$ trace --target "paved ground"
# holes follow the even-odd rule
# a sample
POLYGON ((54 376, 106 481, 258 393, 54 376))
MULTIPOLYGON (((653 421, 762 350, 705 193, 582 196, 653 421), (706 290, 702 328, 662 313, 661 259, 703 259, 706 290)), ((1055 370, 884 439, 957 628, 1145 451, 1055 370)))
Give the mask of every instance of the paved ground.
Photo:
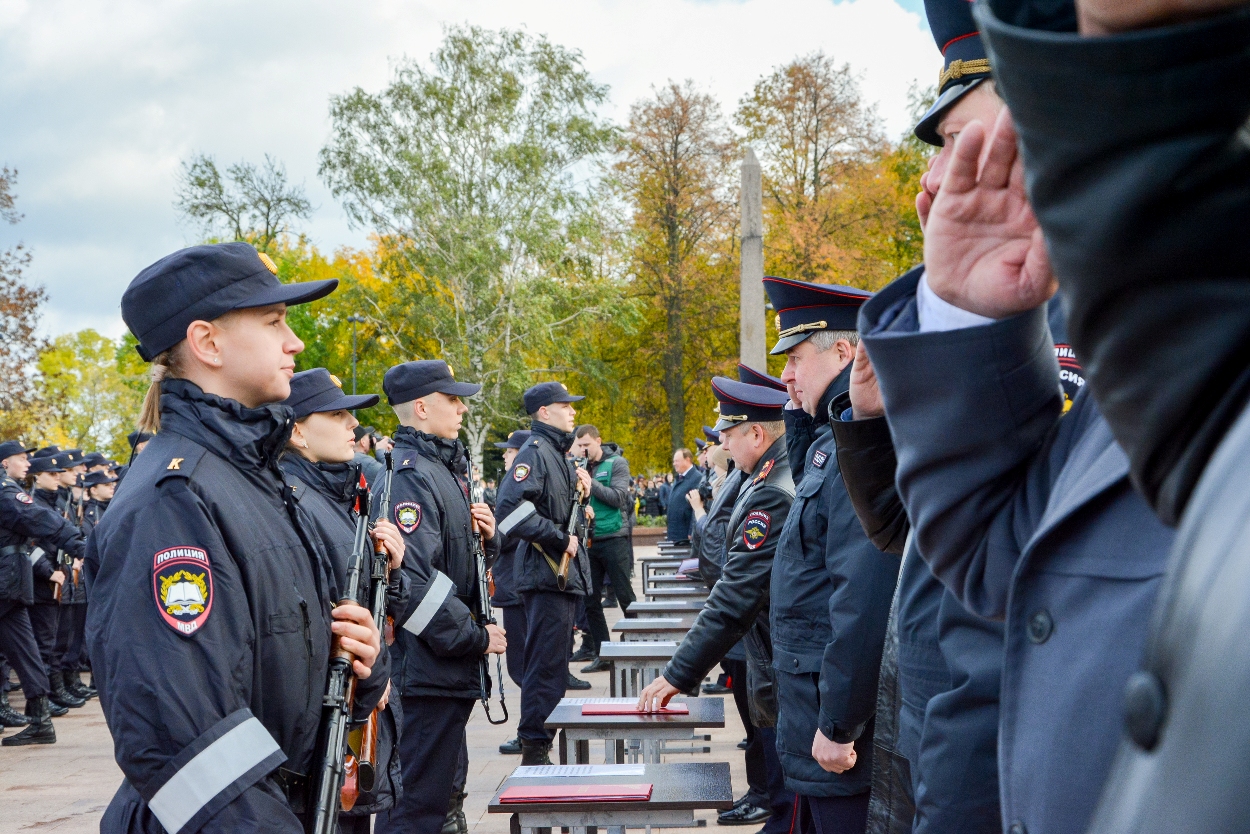
MULTIPOLYGON (((55 745, 0 749, 0 832, 28 831, 85 834, 98 831, 98 821, 122 777, 113 759, 111 740, 96 699, 55 722, 59 741, 55 745)), ((497 745, 515 735, 520 693, 510 680, 506 682, 506 696, 512 720, 504 726, 489 726, 479 705, 475 710, 468 726, 469 763, 467 815, 473 834, 508 834, 507 815, 487 815, 486 803, 503 780, 519 762, 519 756, 499 755, 497 745)), ((735 747, 745 734, 731 698, 726 699, 726 728, 712 731, 711 753, 698 760, 731 762, 735 798, 746 791, 742 752, 735 747)), ((569 695, 607 697, 609 682, 607 673, 584 676, 596 686, 593 690, 569 695)), ((621 616, 619 608, 607 611, 609 624, 621 616)), ((602 758, 602 746, 591 748, 592 761, 602 758)), ((673 755, 670 761, 692 761, 695 756, 673 755)), ((14 693, 13 705, 20 710, 23 702, 19 693, 14 693)), ((715 826, 711 812, 700 815, 715 826)), ((655 549, 638 547, 639 555, 655 549)), ((581 664, 569 667, 577 675, 581 664)), ((641 586, 636 579, 636 594, 641 586)))

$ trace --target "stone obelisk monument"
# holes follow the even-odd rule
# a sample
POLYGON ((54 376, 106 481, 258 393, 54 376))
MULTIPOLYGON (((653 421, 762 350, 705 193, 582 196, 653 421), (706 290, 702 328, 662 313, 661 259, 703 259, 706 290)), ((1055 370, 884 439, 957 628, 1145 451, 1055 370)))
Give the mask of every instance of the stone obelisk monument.
POLYGON ((741 251, 740 278, 740 362, 756 370, 766 373, 766 367, 765 295, 762 282, 764 271, 763 261, 762 174, 760 165, 753 150, 748 148, 741 169, 741 251))

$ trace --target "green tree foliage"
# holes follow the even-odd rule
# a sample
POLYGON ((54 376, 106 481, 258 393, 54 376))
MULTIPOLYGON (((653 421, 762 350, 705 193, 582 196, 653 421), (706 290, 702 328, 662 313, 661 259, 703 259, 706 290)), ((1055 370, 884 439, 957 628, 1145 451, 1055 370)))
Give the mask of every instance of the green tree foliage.
POLYGON ((119 343, 90 329, 57 336, 40 354, 37 361, 40 400, 50 424, 41 437, 44 442, 99 451, 124 461, 129 452, 126 436, 133 428, 134 417, 138 412, 146 385, 126 374, 130 367, 119 364, 119 343))
POLYGON ((266 155, 262 166, 241 162, 228 166, 224 179, 212 157, 200 154, 183 163, 174 206, 188 218, 199 223, 210 237, 223 235, 229 240, 250 242, 261 251, 268 251, 280 237, 289 233, 291 221, 309 218, 312 208, 301 187, 288 183, 285 166, 266 155))
POLYGON ((374 271, 383 292, 361 283, 342 297, 370 321, 374 332, 391 340, 396 358, 445 358, 461 378, 485 385, 464 423, 468 443, 480 465, 482 446, 493 426, 514 427, 519 417, 520 390, 545 376, 530 360, 534 357, 565 357, 566 334, 605 318, 615 290, 593 270, 594 229, 585 222, 589 202, 574 173, 607 148, 614 132, 596 113, 607 93, 583 68, 580 54, 518 31, 451 28, 428 64, 412 61, 398 66, 389 85, 377 94, 358 89, 331 99, 332 137, 321 153, 320 174, 356 224, 380 234, 374 271))
MULTIPOLYGON (((36 334, 39 318, 39 308, 47 300, 43 287, 32 286, 24 280, 23 271, 32 262, 30 253, 21 243, 0 249, 0 439, 29 438, 38 433, 42 418, 38 405, 32 365, 42 344, 36 334)), ((15 225, 22 219, 16 208, 16 195, 11 191, 17 180, 17 171, 4 166, 0 171, 0 223, 15 225)))

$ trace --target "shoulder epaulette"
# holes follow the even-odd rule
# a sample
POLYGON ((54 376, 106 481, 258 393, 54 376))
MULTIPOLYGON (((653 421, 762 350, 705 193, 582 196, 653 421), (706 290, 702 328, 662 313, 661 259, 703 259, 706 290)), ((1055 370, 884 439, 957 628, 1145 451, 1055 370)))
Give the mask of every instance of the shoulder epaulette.
POLYGON ((160 447, 153 449, 153 453, 161 453, 163 464, 161 473, 156 480, 157 485, 172 478, 190 479, 196 467, 202 459, 206 451, 203 447, 191 442, 179 442, 167 447, 160 447))
POLYGON ((402 455, 393 455, 393 467, 394 471, 398 471, 406 469, 415 469, 418 461, 421 455, 410 449, 406 449, 402 455))

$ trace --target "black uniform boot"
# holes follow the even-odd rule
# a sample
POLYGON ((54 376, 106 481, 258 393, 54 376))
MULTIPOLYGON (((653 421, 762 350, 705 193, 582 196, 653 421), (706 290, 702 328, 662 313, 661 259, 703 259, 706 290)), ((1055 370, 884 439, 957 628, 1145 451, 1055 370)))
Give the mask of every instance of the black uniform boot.
POLYGON ((462 791, 452 795, 446 819, 440 834, 468 834, 467 819, 463 810, 463 804, 467 794, 462 791))
POLYGON ((62 674, 66 690, 71 694, 85 701, 89 700, 97 694, 96 690, 85 685, 81 680, 77 671, 71 670, 65 670, 62 674))
POLYGON ((45 696, 27 700, 26 714, 31 720, 30 725, 13 736, 0 739, 0 745, 7 746, 21 746, 33 744, 52 744, 56 742, 56 736, 49 709, 49 699, 45 696))
POLYGON ((63 677, 59 672, 53 672, 49 677, 51 689, 48 699, 57 706, 75 708, 82 707, 87 701, 72 694, 66 689, 63 677))
POLYGON ((52 717, 61 717, 69 713, 69 708, 52 703, 49 699, 49 712, 52 717))
POLYGON ((16 727, 24 727, 31 723, 29 719, 19 713, 11 707, 7 691, 0 691, 0 726, 13 728, 16 727))
POLYGON ((521 766, 532 766, 551 765, 552 762, 549 755, 551 748, 550 742, 532 742, 521 739, 522 753, 521 766))
POLYGON ((499 746, 499 753, 507 755, 517 755, 522 753, 522 746, 519 738, 515 738, 504 743, 499 746))

